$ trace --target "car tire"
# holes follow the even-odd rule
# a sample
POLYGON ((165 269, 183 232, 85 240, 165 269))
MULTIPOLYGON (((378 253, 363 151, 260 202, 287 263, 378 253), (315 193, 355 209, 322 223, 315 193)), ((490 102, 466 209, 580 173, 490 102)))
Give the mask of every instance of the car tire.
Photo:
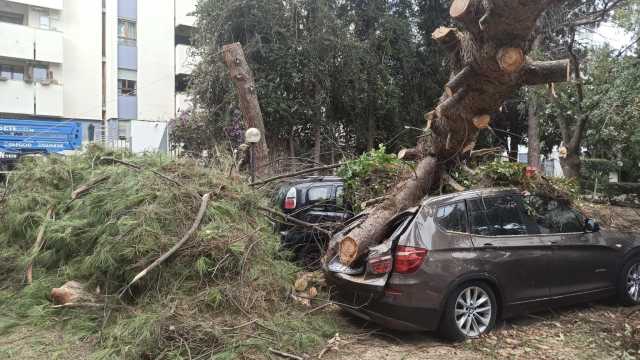
POLYGON ((631 306, 640 305, 640 257, 635 257, 625 264, 619 277, 618 284, 618 302, 625 306, 631 306))
POLYGON ((494 328, 496 321, 498 309, 495 295, 490 286, 483 282, 476 281, 463 284, 459 286, 450 293, 446 302, 443 316, 441 320, 439 332, 442 337, 451 341, 459 341, 480 336, 490 331, 494 328))

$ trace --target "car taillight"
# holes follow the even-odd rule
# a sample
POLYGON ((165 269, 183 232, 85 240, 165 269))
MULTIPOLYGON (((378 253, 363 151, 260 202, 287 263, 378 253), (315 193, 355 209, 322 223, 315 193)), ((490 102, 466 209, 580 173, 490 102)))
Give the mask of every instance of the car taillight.
POLYGON ((375 274, 386 274, 392 271, 393 262, 392 258, 389 254, 385 256, 370 258, 368 260, 368 269, 370 273, 375 274))
POLYGON ((288 210, 292 210, 296 208, 297 204, 297 191, 295 187, 292 187, 288 192, 285 198, 284 203, 284 209, 288 210))
POLYGON ((402 246, 398 246, 396 250, 394 265, 394 272, 402 274, 408 274, 417 271, 422 264, 428 252, 427 249, 412 247, 402 246))

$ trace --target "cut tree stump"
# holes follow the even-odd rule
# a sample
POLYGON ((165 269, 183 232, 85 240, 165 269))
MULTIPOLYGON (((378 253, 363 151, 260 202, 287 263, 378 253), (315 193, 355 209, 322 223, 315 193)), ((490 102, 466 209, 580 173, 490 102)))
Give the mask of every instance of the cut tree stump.
POLYGON ((256 148, 256 165, 257 175, 262 175, 265 169, 264 166, 267 162, 269 152, 266 140, 266 135, 263 117, 258 99, 254 77, 252 72, 245 58, 244 52, 240 43, 234 43, 223 46, 224 61, 229 70, 231 79, 235 83, 239 98, 239 106, 242 113, 245 128, 256 128, 261 131, 262 137, 256 148))
POLYGON ((95 303, 95 296, 91 294, 85 290, 85 286, 80 283, 76 281, 69 281, 59 288, 53 288, 50 295, 51 299, 55 305, 62 305, 82 303, 95 303))

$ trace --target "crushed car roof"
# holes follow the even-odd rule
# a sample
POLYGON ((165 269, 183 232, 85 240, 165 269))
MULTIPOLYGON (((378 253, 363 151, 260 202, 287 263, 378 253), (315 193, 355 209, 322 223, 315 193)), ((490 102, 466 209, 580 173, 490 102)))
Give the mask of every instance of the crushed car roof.
POLYGON ((460 201, 468 199, 475 198, 482 196, 490 196, 504 194, 521 194, 522 192, 515 188, 480 188, 482 189, 477 189, 460 192, 425 198, 422 203, 424 205, 429 205, 450 202, 460 201))

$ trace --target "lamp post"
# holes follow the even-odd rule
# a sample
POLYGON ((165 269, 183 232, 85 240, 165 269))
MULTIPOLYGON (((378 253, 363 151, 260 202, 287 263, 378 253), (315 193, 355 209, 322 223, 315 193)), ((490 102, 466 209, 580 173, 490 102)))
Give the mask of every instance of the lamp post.
POLYGON ((255 145, 260 142, 262 134, 257 128, 249 128, 245 133, 245 142, 249 145, 250 149, 250 165, 251 183, 255 182, 256 168, 256 162, 255 145))

